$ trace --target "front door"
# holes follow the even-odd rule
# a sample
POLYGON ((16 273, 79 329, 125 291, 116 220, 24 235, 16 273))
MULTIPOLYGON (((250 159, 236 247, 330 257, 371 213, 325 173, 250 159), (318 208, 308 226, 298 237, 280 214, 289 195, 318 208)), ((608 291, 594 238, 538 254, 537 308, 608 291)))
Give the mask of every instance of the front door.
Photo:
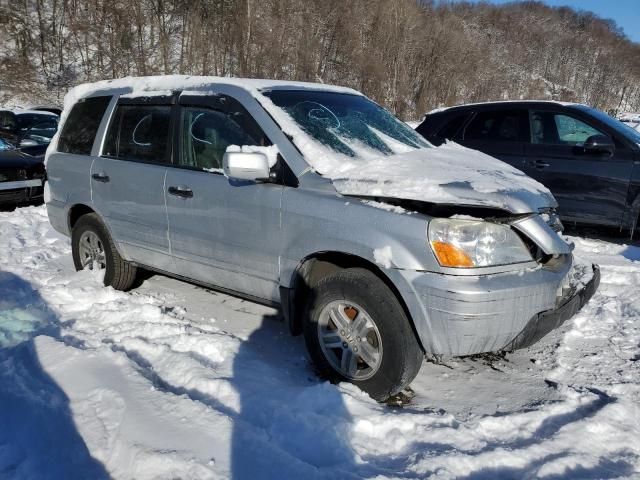
POLYGON ((229 96, 218 108, 190 105, 180 106, 174 166, 168 169, 165 188, 169 225, 171 250, 176 262, 177 274, 268 300, 278 300, 279 257, 281 242, 280 207, 283 188, 281 184, 230 180, 222 173, 222 158, 229 145, 267 146, 271 143, 243 107, 229 96))
POLYGON ((558 210, 561 217, 573 221, 616 226, 620 225, 626 208, 629 185, 633 163, 633 152, 621 144, 616 144, 616 150, 613 155, 603 152, 587 152, 583 147, 585 140, 593 135, 610 135, 593 126, 583 119, 566 112, 546 111, 531 111, 531 142, 527 146, 527 161, 525 172, 548 187, 557 199, 559 206, 558 210))

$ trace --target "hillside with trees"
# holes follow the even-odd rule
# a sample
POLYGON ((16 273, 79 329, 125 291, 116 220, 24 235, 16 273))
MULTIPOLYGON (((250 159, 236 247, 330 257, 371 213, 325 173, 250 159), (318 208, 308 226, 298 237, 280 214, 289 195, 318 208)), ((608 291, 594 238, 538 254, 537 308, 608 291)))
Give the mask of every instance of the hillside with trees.
POLYGON ((121 76, 180 73, 185 74, 279 78, 332 83, 355 87, 406 119, 419 118, 422 113, 438 106, 498 99, 554 99, 586 103, 614 114, 623 110, 640 110, 640 44, 631 42, 613 22, 584 11, 549 7, 534 1, 500 5, 438 2, 429 0, 187 0, 4 0, 0 1, 0 104, 27 102, 60 103, 65 92, 77 83, 121 76))

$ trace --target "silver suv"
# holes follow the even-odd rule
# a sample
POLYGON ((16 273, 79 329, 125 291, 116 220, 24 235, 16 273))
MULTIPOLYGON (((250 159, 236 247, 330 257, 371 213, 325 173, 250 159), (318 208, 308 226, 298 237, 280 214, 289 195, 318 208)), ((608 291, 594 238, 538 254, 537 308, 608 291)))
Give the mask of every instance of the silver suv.
POLYGON ((518 170, 480 153, 450 143, 436 148, 388 112, 355 90, 316 84, 206 77, 168 77, 128 78, 83 85, 68 93, 60 132, 47 153, 48 188, 45 199, 53 228, 71 237, 75 268, 103 268, 105 285, 124 290, 131 288, 138 268, 149 269, 280 307, 292 334, 304 333, 307 347, 320 375, 333 380, 349 380, 380 401, 404 389, 418 373, 424 354, 457 356, 527 347, 571 316, 592 296, 599 282, 598 267, 574 262, 571 246, 560 236, 561 225, 554 212, 556 202, 547 190, 518 170))

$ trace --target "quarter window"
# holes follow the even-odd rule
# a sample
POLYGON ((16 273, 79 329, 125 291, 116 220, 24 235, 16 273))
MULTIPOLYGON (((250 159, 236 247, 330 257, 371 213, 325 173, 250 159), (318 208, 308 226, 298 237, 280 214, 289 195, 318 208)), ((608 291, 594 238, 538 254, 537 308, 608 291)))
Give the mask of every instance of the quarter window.
POLYGON ((169 158, 168 141, 170 126, 171 106, 155 106, 119 105, 109 128, 103 152, 103 156, 148 162, 167 163, 169 158))
POLYGON ((603 135, 603 133, 580 120, 574 117, 562 114, 550 112, 533 112, 531 118, 531 135, 532 143, 541 144, 545 144, 568 145, 572 146, 581 145, 591 136, 596 135, 603 135))
POLYGON ((57 147, 59 152, 87 155, 91 154, 92 149, 96 134, 111 98, 110 96, 101 96, 82 99, 74 105, 65 122, 61 132, 57 147))
POLYGON ((511 110, 507 111, 503 111, 481 112, 477 113, 465 130, 464 140, 481 140, 505 142, 506 141, 521 141, 523 137, 522 133, 523 127, 523 112, 516 110, 511 110))
POLYGON ((230 112, 223 112, 216 110, 191 107, 187 107, 183 109, 182 122, 182 153, 179 165, 221 172, 223 156, 229 145, 267 146, 271 144, 252 118, 245 112, 240 111, 230 112))

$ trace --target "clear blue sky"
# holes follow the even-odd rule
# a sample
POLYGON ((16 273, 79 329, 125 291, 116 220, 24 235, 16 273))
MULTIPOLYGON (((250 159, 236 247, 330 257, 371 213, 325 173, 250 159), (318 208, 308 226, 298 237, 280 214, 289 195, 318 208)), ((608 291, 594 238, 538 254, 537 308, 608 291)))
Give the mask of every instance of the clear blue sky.
MULTIPOLYGON (((632 40, 640 43, 640 0, 541 0, 545 3, 551 6, 569 6, 579 10, 586 10, 594 12, 600 17, 612 19, 622 28, 627 36, 632 40)), ((508 3, 515 0, 483 0, 492 3, 508 3)))

